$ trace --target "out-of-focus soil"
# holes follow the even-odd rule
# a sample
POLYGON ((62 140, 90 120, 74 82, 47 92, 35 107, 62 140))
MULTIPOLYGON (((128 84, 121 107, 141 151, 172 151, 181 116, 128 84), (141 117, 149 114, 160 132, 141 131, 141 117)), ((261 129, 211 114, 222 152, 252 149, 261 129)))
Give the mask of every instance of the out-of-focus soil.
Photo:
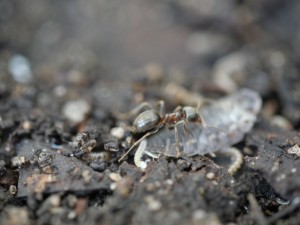
POLYGON ((300 224, 300 113, 300 24, 299 19, 300 1, 260 0, 211 0, 187 1, 169 0, 161 1, 131 0, 47 1, 31 0, 26 1, 0 0, 0 224, 18 225, 43 224, 203 224, 211 225, 228 224, 300 224), (187 158, 168 158, 163 156, 149 161, 144 172, 133 164, 133 152, 121 162, 117 161, 139 136, 132 135, 129 128, 135 117, 122 118, 120 112, 128 112, 144 100, 154 104, 159 100, 165 101, 167 111, 171 112, 178 105, 197 105, 197 101, 203 97, 215 99, 234 92, 244 86, 255 90, 263 97, 263 107, 253 128, 236 147, 243 153, 244 163, 233 176, 227 172, 229 160, 220 155, 216 157, 198 156, 187 158))

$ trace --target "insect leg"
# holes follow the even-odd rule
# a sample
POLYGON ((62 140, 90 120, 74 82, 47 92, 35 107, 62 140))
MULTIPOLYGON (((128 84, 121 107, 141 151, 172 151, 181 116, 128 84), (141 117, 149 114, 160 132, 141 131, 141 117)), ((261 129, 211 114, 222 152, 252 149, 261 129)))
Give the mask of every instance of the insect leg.
POLYGON ((174 127, 175 135, 176 149, 176 157, 178 158, 180 156, 179 141, 178 131, 177 126, 174 127))
POLYGON ((178 112, 182 110, 182 106, 178 106, 172 111, 177 112, 178 112))
POLYGON ((155 133, 159 130, 160 127, 156 129, 147 133, 137 141, 130 147, 126 153, 124 153, 118 161, 119 162, 123 160, 130 152, 133 148, 137 146, 138 144, 149 136, 155 133))
POLYGON ((114 114, 118 119, 122 120, 126 120, 138 114, 144 109, 153 109, 152 105, 148 102, 142 102, 130 111, 126 113, 119 112, 115 112, 114 114))
POLYGON ((161 117, 164 117, 165 115, 165 102, 163 100, 159 100, 161 101, 158 101, 158 111, 161 117))
POLYGON ((187 138, 188 140, 189 138, 189 134, 186 121, 183 121, 184 133, 187 138))

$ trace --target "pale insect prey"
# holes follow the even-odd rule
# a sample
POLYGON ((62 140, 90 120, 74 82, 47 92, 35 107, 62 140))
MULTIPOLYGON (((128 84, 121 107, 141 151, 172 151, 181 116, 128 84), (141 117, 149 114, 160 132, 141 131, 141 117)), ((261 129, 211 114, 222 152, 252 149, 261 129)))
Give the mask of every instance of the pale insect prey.
MULTIPOLYGON (((172 157, 202 155, 210 153, 212 154, 219 151, 224 152, 232 150, 231 145, 235 144, 242 140, 244 136, 253 126, 256 120, 257 115, 261 108, 262 102, 261 97, 255 91, 248 89, 242 89, 233 94, 215 101, 197 110, 191 107, 187 107, 181 108, 173 113, 166 114, 155 121, 156 125, 151 127, 152 130, 147 133, 138 142, 139 146, 134 159, 136 165, 140 167, 145 166, 141 160, 143 153, 155 158, 164 155, 172 157), (164 119, 176 114, 175 119, 169 119, 166 123, 164 119), (194 113, 192 109, 196 110, 194 113)), ((242 162, 242 156, 235 151, 236 160, 242 162)), ((235 172, 236 168, 228 168, 232 170, 235 172)), ((234 167, 239 167, 239 164, 234 167)))

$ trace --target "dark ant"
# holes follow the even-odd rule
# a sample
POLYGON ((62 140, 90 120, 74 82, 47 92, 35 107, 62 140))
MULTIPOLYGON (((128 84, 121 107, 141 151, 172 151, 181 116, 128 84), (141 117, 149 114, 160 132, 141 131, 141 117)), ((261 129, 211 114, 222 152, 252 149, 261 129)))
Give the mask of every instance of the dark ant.
MULTIPOLYGON (((151 108, 139 114, 133 123, 133 133, 141 133, 148 132, 143 136, 131 146, 127 152, 118 160, 119 162, 124 159, 124 157, 128 155, 131 150, 135 147, 143 140, 156 132, 163 127, 166 126, 170 129, 174 129, 176 139, 176 143, 178 143, 178 136, 177 125, 183 123, 185 128, 186 134, 187 134, 186 122, 197 122, 203 124, 202 118, 198 112, 199 110, 196 108, 188 106, 183 107, 179 106, 171 113, 165 114, 165 106, 164 101, 159 101, 159 111, 153 110, 150 104, 146 102, 142 103, 126 115, 129 116, 136 114, 143 108, 146 107, 151 108)), ((175 149, 177 150, 177 154, 179 157, 179 149, 175 149)))

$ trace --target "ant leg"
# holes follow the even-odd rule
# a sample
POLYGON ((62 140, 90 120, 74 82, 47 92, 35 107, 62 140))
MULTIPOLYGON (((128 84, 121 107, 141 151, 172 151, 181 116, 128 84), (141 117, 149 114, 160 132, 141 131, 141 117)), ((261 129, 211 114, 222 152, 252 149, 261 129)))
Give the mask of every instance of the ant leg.
POLYGON ((182 110, 182 106, 178 106, 172 111, 174 112, 178 112, 182 110))
POLYGON ((118 161, 119 162, 123 160, 130 152, 133 148, 137 146, 138 144, 149 136, 157 132, 160 128, 160 127, 156 129, 147 133, 137 141, 130 147, 126 153, 124 153, 118 161))
POLYGON ((197 107, 196 108, 198 112, 203 108, 208 105, 216 103, 216 100, 207 98, 203 98, 202 101, 197 103, 197 107))
POLYGON ((158 108, 159 106, 158 110, 161 117, 164 117, 165 115, 165 102, 163 100, 159 100, 161 101, 158 101, 158 108))
POLYGON ((119 112, 115 112, 114 114, 118 119, 122 120, 126 120, 136 115, 141 111, 144 109, 153 109, 152 105, 148 102, 142 102, 130 111, 126 113, 119 112))
POLYGON ((184 133, 185 134, 187 138, 189 138, 188 129, 187 130, 187 125, 186 121, 183 121, 184 133))
POLYGON ((179 138, 177 126, 174 127, 175 135, 176 149, 176 157, 178 158, 180 155, 179 142, 179 138))

